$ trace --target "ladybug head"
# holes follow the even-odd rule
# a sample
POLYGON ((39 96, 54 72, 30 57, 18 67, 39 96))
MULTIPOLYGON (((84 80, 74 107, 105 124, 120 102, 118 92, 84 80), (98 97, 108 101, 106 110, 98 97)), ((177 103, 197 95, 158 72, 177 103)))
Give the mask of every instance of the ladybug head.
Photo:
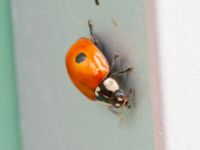
POLYGON ((123 106, 130 107, 128 105, 129 97, 125 92, 125 91, 120 89, 116 91, 115 91, 112 98, 112 102, 114 107, 119 108, 123 106))

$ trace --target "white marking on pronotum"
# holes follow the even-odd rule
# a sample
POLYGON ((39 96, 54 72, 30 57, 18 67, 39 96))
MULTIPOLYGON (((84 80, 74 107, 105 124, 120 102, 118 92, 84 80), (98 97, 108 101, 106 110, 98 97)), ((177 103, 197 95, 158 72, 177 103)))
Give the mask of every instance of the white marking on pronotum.
POLYGON ((98 96, 99 96, 99 93, 97 93, 101 90, 98 86, 95 91, 95 95, 98 96))
POLYGON ((118 90, 119 90, 119 86, 117 82, 113 79, 112 78, 108 78, 104 81, 104 85, 106 88, 107 89, 112 92, 114 92, 118 90))

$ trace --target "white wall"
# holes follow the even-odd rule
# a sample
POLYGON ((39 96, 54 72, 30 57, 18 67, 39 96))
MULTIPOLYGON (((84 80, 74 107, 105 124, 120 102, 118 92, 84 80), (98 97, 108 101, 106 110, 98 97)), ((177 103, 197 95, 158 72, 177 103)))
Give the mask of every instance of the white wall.
POLYGON ((199 150, 200 148, 200 76, 200 0, 157 0, 156 5, 158 34, 159 54, 161 80, 163 103, 164 114, 163 118, 164 122, 165 130, 164 134, 166 139, 166 146, 168 150, 199 150))

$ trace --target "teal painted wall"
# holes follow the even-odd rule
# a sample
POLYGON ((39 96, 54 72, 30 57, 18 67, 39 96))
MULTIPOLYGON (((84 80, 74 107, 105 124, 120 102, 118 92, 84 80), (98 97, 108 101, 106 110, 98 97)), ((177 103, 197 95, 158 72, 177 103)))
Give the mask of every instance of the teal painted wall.
POLYGON ((0 0, 0 150, 20 150, 20 145, 19 122, 18 111, 17 107, 18 105, 17 100, 16 83, 15 78, 15 74, 13 51, 12 31, 12 27, 10 11, 10 1, 8 0, 0 0))

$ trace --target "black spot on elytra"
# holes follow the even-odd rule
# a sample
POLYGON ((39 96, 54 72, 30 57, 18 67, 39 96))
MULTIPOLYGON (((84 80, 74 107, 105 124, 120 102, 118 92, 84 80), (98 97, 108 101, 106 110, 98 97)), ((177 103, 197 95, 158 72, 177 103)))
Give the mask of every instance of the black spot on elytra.
POLYGON ((76 56, 76 62, 79 63, 83 62, 86 58, 86 55, 82 52, 80 53, 76 56))

